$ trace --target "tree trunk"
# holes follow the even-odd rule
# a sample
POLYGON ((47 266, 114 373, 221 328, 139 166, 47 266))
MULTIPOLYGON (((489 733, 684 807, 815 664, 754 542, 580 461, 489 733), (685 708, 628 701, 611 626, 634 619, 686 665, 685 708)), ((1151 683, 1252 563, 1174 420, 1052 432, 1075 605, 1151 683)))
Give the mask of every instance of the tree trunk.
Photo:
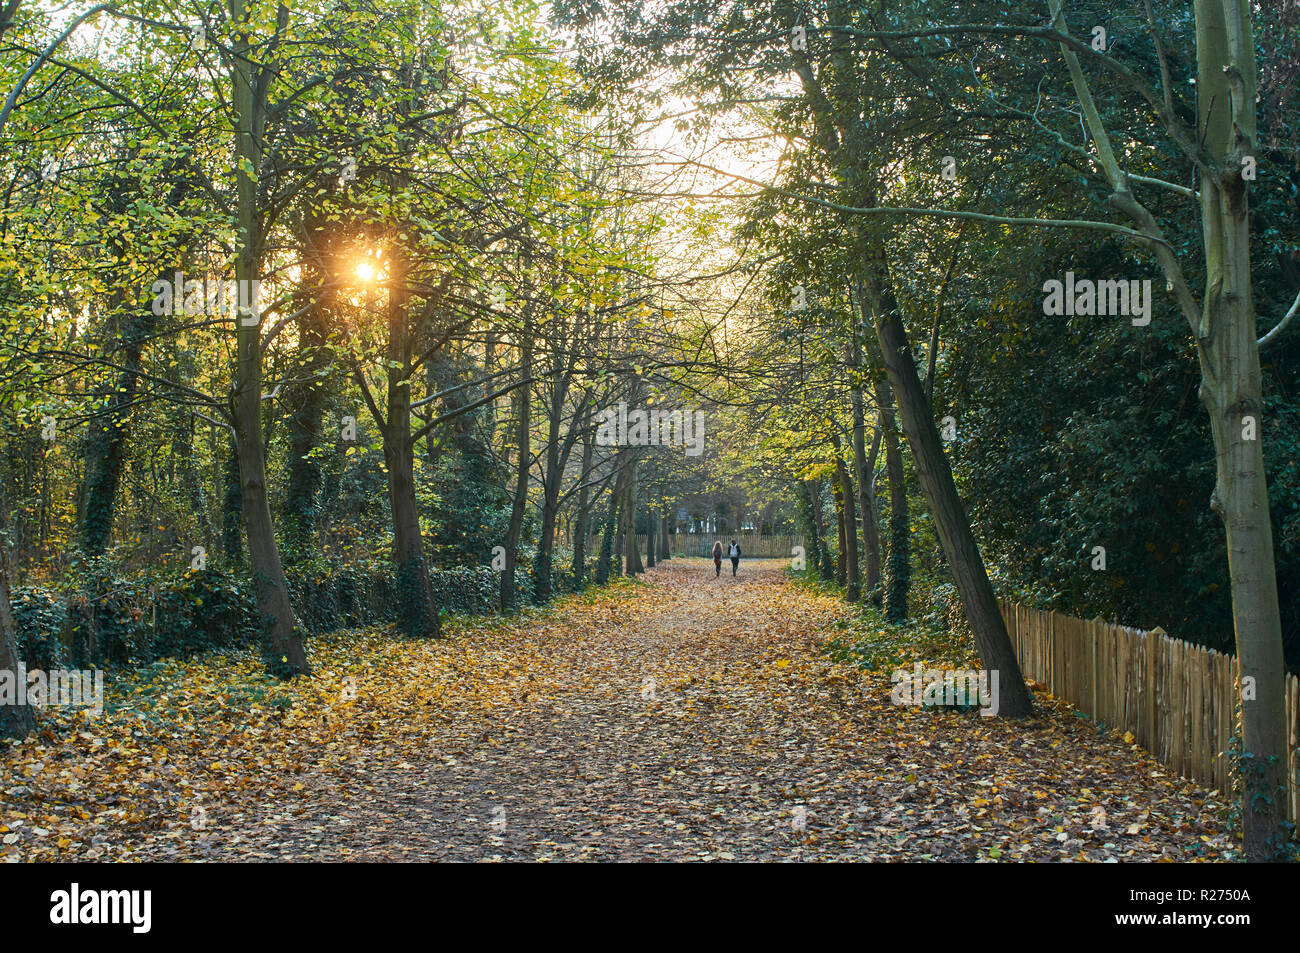
POLYGON ((84 554, 93 557, 101 555, 106 549, 111 538, 121 475, 126 458, 127 440, 126 420, 136 395, 143 344, 156 322, 151 308, 130 310, 125 317, 121 338, 121 363, 126 369, 120 373, 107 407, 90 424, 89 438, 86 443, 86 493, 80 529, 80 545, 84 554))
POLYGON ((1202 230, 1207 286, 1198 338, 1202 383, 1199 394, 1209 414, 1216 455, 1216 483, 1210 506, 1225 522, 1236 644, 1242 688, 1253 683, 1253 695, 1243 690, 1242 713, 1243 842, 1247 861, 1277 861, 1287 857, 1286 789, 1288 728, 1284 700, 1285 668, 1271 522, 1262 437, 1263 406, 1259 352, 1251 275, 1249 194, 1241 173, 1243 156, 1256 154, 1256 73, 1250 8, 1246 0, 1196 0, 1199 117, 1206 152, 1220 161, 1221 177, 1200 176, 1202 230), (1254 437, 1246 437, 1246 417, 1254 418, 1254 437))
POLYGON ((817 478, 808 482, 808 491, 812 509, 812 516, 818 539, 817 557, 818 561, 817 567, 821 580, 829 582, 834 578, 834 571, 832 563, 822 507, 821 484, 821 479, 817 478))
MULTIPOLYGON (((269 671, 279 677, 290 677, 311 673, 289 598, 289 591, 277 548, 265 484, 265 459, 258 431, 260 421, 257 407, 250 407, 242 394, 237 401, 239 456, 242 493, 241 497, 250 565, 253 573, 256 596, 264 627, 269 671)), ((251 393, 259 399, 258 389, 254 388, 251 393)), ((247 387, 248 377, 243 377, 243 387, 247 387)))
POLYGON ((659 555, 660 562, 667 561, 670 557, 671 542, 670 537, 670 524, 671 508, 665 505, 662 512, 660 527, 661 529, 659 555))
POLYGON ((861 327, 854 321, 852 352, 851 359, 856 376, 851 385, 854 454, 861 516, 863 550, 865 563, 865 589, 873 604, 880 605, 881 554, 873 485, 875 460, 880 444, 881 426, 877 426, 869 458, 865 446, 865 417, 863 391, 866 375, 862 360, 861 327))
POLYGON ((241 483, 241 502, 251 568, 265 635, 268 670, 281 678, 310 673, 310 668, 294 617, 276 539, 268 500, 261 416, 262 359, 261 332, 254 292, 262 253, 263 222, 258 207, 258 188, 254 176, 262 167, 262 146, 264 127, 264 87, 254 90, 253 57, 245 31, 245 0, 231 0, 232 20, 238 25, 232 48, 233 105, 236 113, 237 249, 235 275, 243 299, 253 302, 251 308, 240 307, 237 316, 237 360, 233 410, 241 483))
MULTIPOLYGON (((415 492, 413 444, 408 425, 403 434, 393 420, 400 420, 400 410, 389 401, 389 428, 392 432, 385 436, 384 444, 388 490, 394 537, 393 550, 397 599, 398 627, 410 638, 437 638, 440 634, 440 620, 430 581, 415 492)), ((407 387, 395 387, 405 394, 410 394, 407 387)))
MULTIPOLYGON (((525 385, 515 390, 516 418, 516 430, 515 439, 517 454, 515 473, 515 486, 505 548, 505 568, 501 580, 501 611, 511 611, 516 608, 517 596, 515 574, 519 546, 527 503, 528 482, 531 459, 531 386, 525 385)), ((527 318, 529 305, 525 309, 525 320, 520 343, 520 380, 526 380, 532 376, 533 343, 531 325, 527 318)))
POLYGON ((898 402, 898 409, 923 489, 985 668, 999 678, 999 714, 1010 718, 1031 715, 1032 705, 992 587, 954 483, 952 473, 914 364, 893 291, 879 281, 874 270, 870 268, 865 291, 874 314, 877 337, 886 373, 898 402))
MULTIPOLYGON (((121 371, 102 415, 90 422, 90 431, 86 446, 85 486, 86 491, 79 536, 81 550, 90 557, 102 555, 111 539, 118 493, 127 450, 127 420, 137 392, 145 344, 154 332, 158 321, 151 305, 132 307, 135 295, 119 288, 113 294, 110 310, 123 316, 119 343, 121 371)), ((166 197, 169 207, 179 207, 193 189, 193 176, 186 157, 168 163, 166 168, 176 173, 175 183, 166 197)), ((116 214, 124 213, 129 202, 130 183, 120 176, 111 176, 110 181, 110 206, 116 214)), ((168 244, 168 252, 176 257, 182 253, 186 235, 168 244)), ((113 238, 109 240, 118 256, 127 254, 121 239, 113 238)), ((175 289, 174 301, 183 301, 183 289, 175 289)), ((171 274, 164 274, 162 278, 169 281, 171 274)))
MULTIPOLYGON (((15 628, 10 601, 10 561, 7 531, 7 502, 0 499, 0 679, 10 679, 13 692, 25 691, 25 684, 20 688, 19 682, 25 676, 20 667, 15 628)), ((13 703, 0 703, 0 741, 7 739, 23 739, 35 728, 35 720, 31 707, 26 704, 18 705, 16 696, 13 703)))
POLYGON ((616 487, 609 500, 607 513, 604 525, 599 559, 597 564, 595 582, 599 585, 604 585, 608 583, 614 558, 616 529, 618 522, 618 505, 619 495, 616 487))
POLYGON ((194 418, 190 415, 179 425, 177 438, 173 443, 177 450, 178 462, 181 469, 181 480, 186 496, 195 516, 199 531, 201 544, 210 549, 213 547, 207 497, 194 446, 194 418))
MULTIPOLYGON (((1285 815, 1288 727, 1283 692, 1285 669, 1268 496, 1261 438, 1262 390, 1251 272, 1249 195, 1242 162, 1257 155, 1257 84, 1251 4, 1244 0, 1195 0, 1198 117, 1196 128, 1182 131, 1194 143, 1202 173, 1198 175, 1206 293, 1198 307, 1174 252, 1151 213, 1132 195, 1127 175, 1117 160, 1075 52, 1061 47, 1097 157, 1112 187, 1110 202, 1131 217, 1149 238, 1177 304, 1194 331, 1202 380, 1199 396, 1209 412, 1216 457, 1216 482, 1210 506, 1224 521, 1229 562, 1235 635, 1242 692, 1242 824, 1246 860, 1279 861, 1289 853, 1285 815)), ((1066 29, 1059 0, 1048 0, 1055 27, 1066 29)))
POLYGON ((626 537, 626 498, 627 466, 625 461, 618 467, 612 502, 612 509, 616 519, 615 533, 612 539, 611 560, 611 573, 624 574, 624 556, 626 537))
POLYGON ((890 489, 890 501, 888 574, 884 595, 885 618, 899 625, 907 620, 910 589, 910 528, 905 474, 893 405, 893 395, 888 383, 882 380, 877 382, 877 398, 886 454, 886 468, 890 489))
POLYGON ((558 500, 550 498, 552 493, 558 496, 559 488, 557 485, 554 490, 545 487, 539 531, 537 553, 537 562, 534 568, 534 598, 537 603, 545 603, 550 601, 553 595, 552 588, 552 570, 554 543, 559 507, 558 500))
POLYGON ((881 446, 884 429, 878 425, 874 429, 872 447, 866 459, 864 485, 859 489, 863 499, 862 505, 870 515, 869 523, 864 522, 864 534, 868 534, 870 538, 867 543, 874 563, 874 576, 876 582, 871 594, 871 602, 877 607, 881 607, 883 603, 884 588, 881 582, 882 576, 882 549, 880 536, 878 496, 875 487, 876 464, 881 446))
POLYGON ((580 465, 580 484, 577 510, 572 531, 572 537, 574 590, 581 590, 585 585, 585 576, 586 544, 590 525, 588 477, 592 468, 593 444, 589 427, 584 430, 582 454, 580 465))
MULTIPOLYGON (((293 387, 286 396, 289 451, 283 512, 287 560, 291 563, 307 557, 315 550, 318 497, 321 486, 321 468, 312 455, 322 438, 325 387, 317 372, 325 369, 330 361, 325 349, 327 334, 324 308, 318 304, 299 319, 299 351, 306 356, 301 376, 307 378, 293 387)), ((321 293, 319 287, 311 290, 321 293)))
POLYGON ((238 452, 232 439, 232 444, 224 459, 221 472, 224 484, 223 488, 221 517, 222 521, 222 555, 229 567, 239 567, 244 563, 242 497, 242 487, 240 477, 238 452))
POLYGON ((657 525, 653 508, 647 510, 647 549, 646 564, 647 568, 654 568, 656 562, 657 525))
POLYGON ((624 505, 626 524, 624 542, 625 574, 631 576, 643 573, 644 569, 638 549, 635 528, 635 521, 637 490, 636 467, 636 459, 632 458, 628 463, 624 505))
POLYGON ((1240 677, 1253 679, 1254 698, 1245 697, 1242 704, 1243 834, 1248 861, 1274 861, 1285 857, 1287 726, 1284 698, 1285 668, 1268 493, 1261 439, 1242 440, 1244 416, 1262 420, 1262 399, 1253 315, 1248 318, 1239 311, 1250 308, 1250 298, 1235 296, 1226 280, 1223 296, 1212 305, 1211 323, 1222 327, 1203 348, 1203 363, 1212 360, 1218 375, 1213 385, 1202 384, 1201 397, 1209 412, 1217 462, 1212 508, 1224 519, 1240 677))
POLYGON ((857 529, 853 485, 843 460, 841 443, 838 433, 833 433, 832 438, 832 446, 835 453, 836 473, 840 488, 840 496, 843 513, 846 553, 845 569, 846 575, 846 597, 849 602, 856 602, 860 600, 860 582, 857 547, 857 529))
MULTIPOLYGON (((840 467, 837 466, 835 473, 831 480, 832 492, 837 519, 838 539, 838 551, 836 559, 836 582, 843 587, 847 585, 847 538, 842 484, 838 478, 840 467)), ((838 442, 837 435, 834 440, 838 442)))
POLYGON ((561 419, 568 388, 565 374, 557 373, 551 381, 547 420, 548 429, 543 476, 541 525, 538 539, 537 560, 535 568, 535 600, 539 603, 549 602, 552 596, 551 582, 554 541, 560 506, 560 495, 568 454, 561 451, 561 419))
POLYGON ((816 506, 811 488, 812 480, 799 480, 795 486, 800 508, 800 516, 806 538, 805 556, 813 571, 818 572, 822 566, 822 549, 823 545, 819 523, 815 511, 816 506))
POLYGON ((398 627, 410 638, 437 638, 440 634, 440 620, 431 585, 420 524, 414 473, 414 443, 411 427, 411 380, 414 343, 410 327, 409 302, 405 274, 395 256, 390 277, 387 354, 389 365, 387 380, 386 411, 383 439, 394 544, 393 555, 394 560, 398 627))

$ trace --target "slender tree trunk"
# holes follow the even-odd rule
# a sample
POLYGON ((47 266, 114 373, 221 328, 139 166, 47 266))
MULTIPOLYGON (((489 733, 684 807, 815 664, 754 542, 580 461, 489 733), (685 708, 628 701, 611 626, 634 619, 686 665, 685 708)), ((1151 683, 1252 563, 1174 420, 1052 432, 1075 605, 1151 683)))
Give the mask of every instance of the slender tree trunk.
POLYGON ((624 511, 626 519, 626 530, 624 540, 624 554, 626 563, 625 574, 631 576, 643 573, 644 569, 640 556, 636 537, 635 522, 637 491, 636 460, 634 456, 629 462, 625 487, 624 511))
POLYGON ((897 401, 904 431, 911 447, 913 459, 968 619, 985 668, 999 677, 999 714, 1010 718, 1031 715, 1032 705, 992 587, 954 483, 952 473, 920 381, 892 289, 878 280, 872 268, 865 289, 874 314, 876 331, 885 370, 897 401))
MULTIPOLYGON (((406 433, 392 432, 384 442, 389 501, 394 533, 393 553, 398 604, 398 626, 409 638, 437 638, 440 634, 439 614, 433 594, 426 560, 415 491, 413 447, 408 425, 406 433)), ((394 407, 389 403, 389 426, 394 430, 394 407)))
POLYGON ((657 530, 655 514, 653 508, 647 509, 647 549, 646 564, 647 568, 653 568, 656 564, 656 552, 657 530))
MULTIPOLYGON (((870 305, 888 380, 898 398, 903 427, 912 449, 913 459, 986 668, 999 674, 1000 714, 1019 717, 1030 714, 1033 708, 988 577, 963 509, 918 375, 896 302, 888 283, 883 242, 864 231, 861 236, 864 256, 870 259, 863 270, 867 278, 857 298, 860 308, 870 305)), ((849 198, 863 207, 876 207, 878 170, 866 164, 870 152, 865 141, 870 134, 860 119, 860 97, 856 89, 851 96, 845 83, 822 89, 811 67, 807 51, 794 54, 793 65, 810 103, 822 147, 835 164, 834 174, 849 198)), ((831 41, 837 74, 852 76, 852 52, 847 35, 835 34, 831 41)))
POLYGON ((410 638, 437 638, 440 634, 440 620, 431 585, 420 523, 414 472, 414 443, 411 426, 411 379, 414 344, 410 326, 409 301, 405 273, 395 260, 390 278, 387 357, 389 362, 383 439, 394 544, 393 554, 396 584, 398 626, 410 638))
MULTIPOLYGON (((512 611, 516 606, 517 598, 515 574, 523 521, 527 504, 529 474, 531 459, 531 386, 525 385, 515 390, 516 416, 516 428, 515 439, 517 455, 515 473, 515 486, 505 548, 505 568, 501 580, 501 605, 503 611, 512 611)), ((525 320, 520 343, 521 364, 520 369, 521 380, 526 380, 532 376, 533 345, 531 324, 527 318, 530 306, 525 307, 525 320)))
POLYGON ((835 577, 829 546, 828 533, 825 523, 822 502, 821 478, 808 481, 808 491, 812 507, 812 515, 818 538, 818 546, 817 557, 819 561, 817 566, 821 580, 829 582, 835 577))
POLYGON ((823 556, 822 551, 824 544, 821 538, 821 531, 816 512, 816 505, 812 491, 812 480, 800 480, 795 484, 801 510, 801 519, 806 537, 805 554, 814 572, 819 572, 823 566, 823 556))
POLYGON ((838 551, 836 559, 836 580, 841 587, 847 586, 847 553, 848 549, 843 491, 842 484, 839 479, 839 466, 837 466, 835 473, 831 480, 832 492, 837 519, 838 539, 838 551))
POLYGON ((845 564, 846 580, 846 597, 849 602, 856 602, 860 600, 860 582, 857 547, 857 529, 853 485, 843 460, 841 443, 838 433, 833 433, 832 438, 832 446, 835 452, 836 474, 840 489, 840 500, 843 513, 846 559, 845 564))
POLYGON ((866 470, 865 485, 859 488, 863 498, 863 505, 870 514, 870 525, 864 524, 864 532, 870 535, 869 547, 874 551, 875 575, 877 582, 871 594, 871 602, 878 607, 883 605, 884 588, 882 584, 882 547, 880 538, 878 497, 875 486, 876 463, 882 443, 883 428, 878 425, 874 428, 872 445, 866 461, 866 470))
POLYGON ((559 507, 558 499, 552 498, 552 493, 558 498, 559 486, 553 489, 544 487, 544 494, 539 531, 537 563, 535 567, 535 600, 539 603, 549 602, 553 596, 552 587, 552 572, 554 543, 559 507))
POLYGON ((535 598, 538 603, 548 603, 553 595, 551 582, 554 541, 560 506, 560 494, 568 457, 561 449, 561 421, 567 389, 567 384, 563 374, 557 373, 551 384, 547 423, 548 428, 542 489, 543 495, 537 561, 535 568, 535 598))
POLYGON ((625 574, 625 562, 624 557, 626 537, 626 486, 628 475, 626 458, 619 466, 615 483, 613 503, 616 516, 616 527, 612 542, 611 559, 611 571, 616 574, 625 574))
POLYGON ((907 621, 910 589, 910 521, 904 468, 895 415, 892 390, 886 381, 878 379, 876 391, 886 456, 886 469, 890 490, 889 544, 888 571, 884 595, 885 617, 898 625, 907 621))
POLYGON ((126 422, 136 394, 143 344, 155 322, 150 308, 132 310, 125 315, 120 360, 125 369, 120 373, 106 409, 90 422, 90 433, 86 445, 85 498, 80 529, 80 545, 83 553, 91 557, 102 555, 111 538, 121 475, 126 458, 127 442, 126 422))
POLYGON ((240 479, 238 453, 232 440, 230 448, 224 459, 221 472, 223 483, 221 518, 222 522, 222 555, 230 567, 240 567, 244 561, 242 499, 242 487, 240 479))
POLYGON ((855 323, 852 338, 852 352, 851 357, 855 375, 851 388, 855 468, 857 472, 858 501, 861 518, 863 550, 865 565, 865 588, 869 598, 876 605, 880 605, 881 555, 873 484, 875 459, 880 443, 880 426, 876 427, 870 458, 865 448, 865 416, 863 390, 866 377, 862 359, 861 328, 855 323))
MULTIPOLYGON (((309 556, 315 548, 318 499, 321 486, 321 468, 311 453, 321 442, 326 389, 317 372, 324 370, 330 361, 325 349, 327 334, 325 309, 319 303, 298 320, 299 350, 305 356, 303 377, 309 378, 295 385, 285 397, 288 408, 287 425, 289 446, 283 514, 286 543, 286 559, 291 563, 309 556)), ((319 286, 311 290, 320 293, 319 286)))
MULTIPOLYGON (((24 677, 21 671, 15 628, 10 599, 10 558, 7 528, 8 521, 7 501, 0 497, 0 680, 9 682, 9 690, 17 693, 25 690, 25 685, 20 687, 20 680, 24 677)), ((35 728, 35 719, 31 707, 26 704, 18 705, 16 694, 12 704, 7 701, 0 703, 0 740, 25 738, 35 728)))
MULTIPOLYGON (((276 541, 267 492, 261 414, 262 362, 261 331, 256 302, 249 308, 241 306, 237 318, 237 358, 233 413, 241 482, 241 504, 254 583, 265 635, 268 670, 283 678, 311 672, 290 602, 289 593, 276 541)), ((246 8, 244 0, 232 0, 231 10, 237 31, 232 45, 233 103, 236 115, 236 159, 238 247, 235 269, 242 299, 252 300, 261 258, 262 222, 258 207, 258 188, 253 176, 262 168, 262 136, 264 129, 264 89, 254 90, 253 59, 244 25, 246 8)))
POLYGON ((603 586, 608 583, 613 561, 615 557, 615 546, 616 528, 618 524, 618 508, 619 494, 616 487, 609 500, 607 513, 604 525, 599 559, 596 569, 596 583, 603 586))
POLYGON ((178 449, 179 464, 181 468, 181 480, 186 496, 194 513, 200 534, 200 542, 209 549, 214 549, 212 537, 207 498, 201 472, 199 472, 194 445, 194 417, 189 417, 181 424, 175 445, 178 449))
POLYGON ((580 484, 577 510, 572 531, 573 540, 572 544, 573 556, 572 570, 575 590, 580 590, 585 587, 586 564, 586 546, 590 525, 589 500, 589 488, 586 484, 591 470, 593 453, 593 442, 589 427, 584 430, 583 445, 580 466, 580 484))

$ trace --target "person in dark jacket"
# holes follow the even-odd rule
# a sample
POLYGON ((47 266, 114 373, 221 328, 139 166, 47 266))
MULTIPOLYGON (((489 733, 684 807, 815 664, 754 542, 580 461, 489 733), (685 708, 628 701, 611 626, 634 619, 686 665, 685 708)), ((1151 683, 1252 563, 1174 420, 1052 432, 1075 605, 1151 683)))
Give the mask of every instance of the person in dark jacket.
POLYGON ((734 537, 731 541, 728 553, 731 563, 733 571, 733 577, 737 575, 738 564, 741 557, 741 548, 734 537))
POLYGON ((715 578, 720 576, 722 560, 722 545, 720 540, 715 542, 712 553, 715 566, 715 578))

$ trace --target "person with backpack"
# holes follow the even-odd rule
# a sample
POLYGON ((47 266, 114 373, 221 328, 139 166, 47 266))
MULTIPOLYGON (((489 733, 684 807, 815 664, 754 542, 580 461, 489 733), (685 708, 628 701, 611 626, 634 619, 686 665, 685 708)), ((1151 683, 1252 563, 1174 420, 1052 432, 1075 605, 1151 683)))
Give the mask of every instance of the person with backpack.
POLYGON ((731 541, 728 554, 730 559, 733 571, 733 577, 736 576, 739 561, 741 557, 741 548, 734 537, 731 541))
POLYGON ((715 578, 720 576, 722 560, 722 545, 720 540, 715 541, 712 553, 715 566, 715 578))

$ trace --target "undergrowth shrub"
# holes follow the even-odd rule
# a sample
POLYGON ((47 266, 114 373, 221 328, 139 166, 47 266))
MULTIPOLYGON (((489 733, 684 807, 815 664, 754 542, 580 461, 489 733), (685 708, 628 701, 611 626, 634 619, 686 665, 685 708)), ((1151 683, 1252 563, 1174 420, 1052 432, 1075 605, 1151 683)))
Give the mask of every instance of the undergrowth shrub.
MULTIPOLYGON (((11 594, 19 656, 29 668, 46 670, 70 665, 105 664, 139 666, 167 657, 184 657, 212 649, 255 645, 259 642, 258 612, 251 578, 225 568, 211 567, 168 577, 141 576, 126 579, 102 564, 59 587, 18 586, 11 594)), ((396 585, 390 563, 379 558, 345 562, 319 557, 286 568, 286 578, 298 625, 309 637, 344 628, 393 624, 396 620, 396 585)), ((499 603, 500 573, 488 567, 458 566, 430 568, 430 578, 436 604, 444 614, 479 615, 494 613, 499 603)), ((532 603, 535 583, 527 566, 515 570, 519 605, 532 603)), ((570 572, 555 572, 555 592, 572 591, 570 572)))

